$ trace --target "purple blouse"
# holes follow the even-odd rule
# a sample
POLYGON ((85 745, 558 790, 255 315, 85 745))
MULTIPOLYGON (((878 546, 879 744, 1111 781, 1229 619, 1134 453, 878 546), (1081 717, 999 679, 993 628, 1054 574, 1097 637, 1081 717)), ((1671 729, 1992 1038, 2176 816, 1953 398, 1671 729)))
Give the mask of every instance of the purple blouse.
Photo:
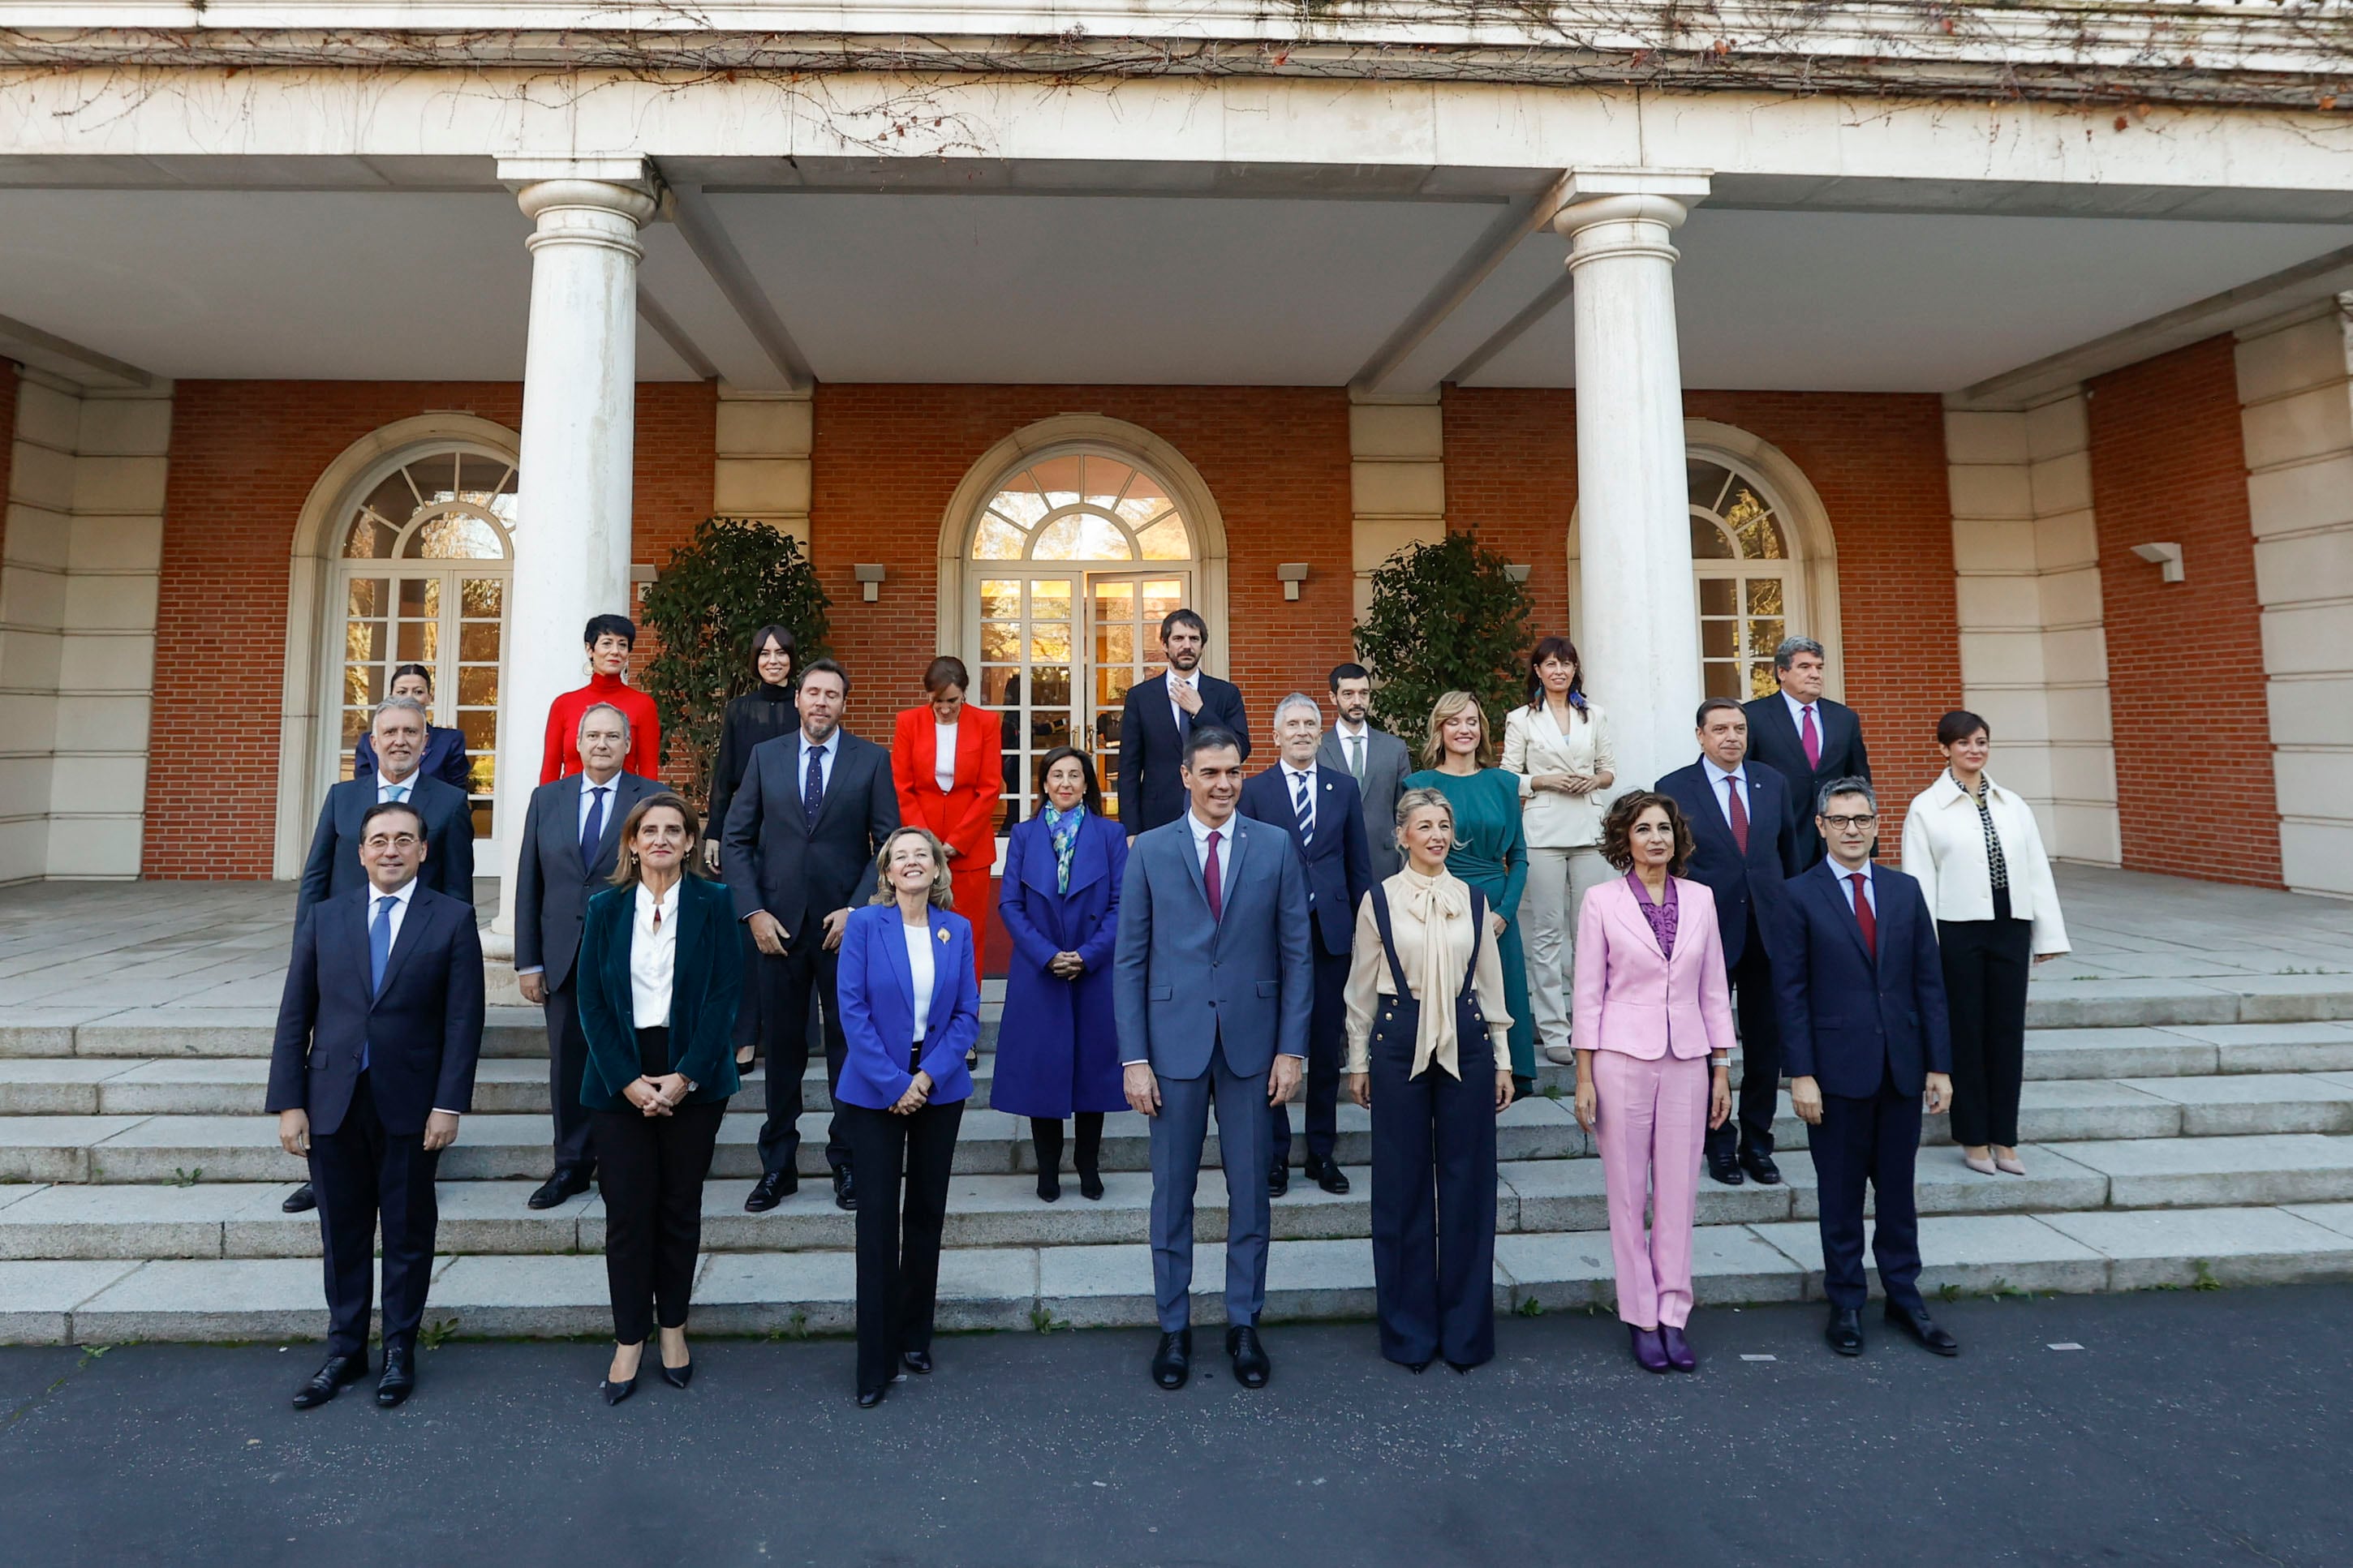
POLYGON ((1678 906, 1677 879, 1671 876, 1665 880, 1663 899, 1655 904, 1636 872, 1630 871, 1626 876, 1637 904, 1648 921, 1663 956, 1672 957, 1678 924, 1678 906))

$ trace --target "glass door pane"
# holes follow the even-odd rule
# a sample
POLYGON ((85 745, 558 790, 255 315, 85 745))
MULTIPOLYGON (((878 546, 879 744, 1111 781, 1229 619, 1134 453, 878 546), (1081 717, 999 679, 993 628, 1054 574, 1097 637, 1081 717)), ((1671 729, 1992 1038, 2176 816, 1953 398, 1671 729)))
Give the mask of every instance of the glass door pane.
POLYGON ((979 582, 979 704, 1000 714, 1004 779, 999 830, 1022 818, 1034 797, 1037 759, 1054 747, 1070 743, 1073 733, 1072 695, 1077 660, 1075 577, 986 578, 979 582))
POLYGON ((492 801, 496 765, 495 748, 502 640, 503 579, 492 577, 459 578, 455 594, 450 596, 455 635, 445 645, 455 656, 444 659, 435 685, 449 722, 463 733, 470 763, 470 790, 477 839, 491 839, 495 826, 492 801))
POLYGON ((1189 599, 1190 574, 1090 574, 1088 579, 1088 654, 1085 718, 1096 765, 1103 784, 1105 811, 1115 814, 1120 721, 1126 692, 1131 686, 1166 672, 1159 656, 1158 626, 1162 618, 1189 599))

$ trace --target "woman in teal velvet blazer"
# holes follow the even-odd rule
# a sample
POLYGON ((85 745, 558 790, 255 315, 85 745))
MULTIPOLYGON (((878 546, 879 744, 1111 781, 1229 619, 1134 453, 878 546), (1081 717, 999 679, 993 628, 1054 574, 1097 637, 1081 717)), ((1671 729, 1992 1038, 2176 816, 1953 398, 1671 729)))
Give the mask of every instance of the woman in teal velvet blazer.
POLYGON ((588 1047, 579 1095, 590 1120, 607 1215, 606 1255, 617 1343, 603 1391, 609 1405, 626 1398, 636 1388, 645 1339, 659 1322, 664 1381, 685 1388, 692 1373, 683 1331, 700 1241, 702 1189, 725 1104, 741 1085, 732 1038, 743 964, 730 893, 696 875, 700 831, 692 807, 666 791, 640 801, 623 822, 614 885, 587 902, 578 966, 580 1018, 588 1047))

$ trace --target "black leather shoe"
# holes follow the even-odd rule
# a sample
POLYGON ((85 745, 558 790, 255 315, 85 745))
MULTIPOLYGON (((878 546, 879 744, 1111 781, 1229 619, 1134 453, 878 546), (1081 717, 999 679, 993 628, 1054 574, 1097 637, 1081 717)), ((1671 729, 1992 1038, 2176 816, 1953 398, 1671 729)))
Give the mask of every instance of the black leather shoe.
POLYGON ((849 1167, 845 1166, 833 1171, 834 1201, 837 1208, 845 1211, 855 1211, 857 1205, 852 1172, 849 1167))
POLYGON ((292 1405, 298 1409, 314 1408, 333 1399, 342 1389, 364 1377, 368 1370, 368 1359, 364 1352, 355 1355, 330 1355, 318 1372, 293 1395, 292 1405))
POLYGON ((1253 1326, 1231 1327, 1226 1332, 1226 1349, 1231 1360, 1234 1376, 1242 1387, 1253 1389, 1264 1387, 1271 1375, 1271 1362, 1253 1326))
POLYGON ((1290 1171, 1287 1163, 1280 1163, 1271 1167, 1269 1175, 1268 1189, 1271 1199, 1287 1195, 1290 1184, 1290 1171))
POLYGON ((1099 1171, 1082 1170, 1079 1173, 1080 1189, 1082 1197, 1090 1201, 1100 1201, 1104 1195, 1105 1189, 1099 1171))
POLYGON ((1349 1181, 1335 1160, 1310 1158, 1306 1163, 1303 1173, 1327 1194, 1345 1196, 1350 1190, 1349 1181))
POLYGON ((1712 1150, 1707 1152, 1706 1162, 1709 1176, 1721 1184, 1735 1186, 1744 1184, 1745 1178, 1738 1161, 1733 1152, 1727 1151, 1720 1154, 1712 1150))
POLYGON ((590 1190, 591 1179, 588 1171, 577 1168, 560 1168, 527 1199, 527 1206, 533 1210, 543 1210, 556 1206, 568 1199, 590 1190))
POLYGON ((1058 1171, 1041 1170, 1039 1174, 1037 1184, 1037 1194, 1041 1201, 1050 1204, 1058 1202, 1061 1194, 1061 1186, 1058 1171))
POLYGON ((643 1368, 641 1363, 638 1373, 625 1383, 617 1383, 607 1379, 599 1384, 605 1403, 609 1406, 617 1405, 634 1394, 642 1377, 643 1368))
POLYGON ((1942 1356, 1956 1356, 1960 1352, 1957 1338, 1934 1321, 1923 1307, 1904 1305, 1890 1301, 1884 1309, 1884 1320, 1903 1330, 1925 1348, 1942 1356))
POLYGON ((798 1180, 796 1173, 787 1170, 767 1173, 760 1178, 745 1200, 744 1210, 750 1213, 764 1213, 775 1208, 784 1198, 797 1191, 798 1180))
POLYGON ((933 1373, 934 1364, 929 1350, 911 1350, 902 1352, 902 1361, 907 1371, 920 1374, 928 1374, 933 1373))
POLYGON ((397 1407, 410 1396, 416 1386, 412 1348, 406 1346, 386 1346, 385 1352, 384 1367, 375 1395, 378 1405, 387 1409, 397 1407))
POLYGON ((281 1211, 290 1214, 308 1212, 315 1208, 316 1201, 311 1183, 306 1182, 298 1186, 281 1204, 281 1211))
POLYGON ((1862 1355, 1865 1342, 1860 1321, 1861 1316, 1860 1309, 1832 1307, 1824 1336, 1831 1348, 1839 1355, 1851 1357, 1862 1355))
POLYGON ((1163 1331, 1152 1363, 1152 1376, 1156 1384, 1164 1390, 1173 1391, 1183 1388, 1188 1380, 1191 1336, 1189 1329, 1174 1331, 1163 1331))
POLYGON ((856 1396, 857 1406, 861 1409, 871 1409, 882 1403, 887 1394, 888 1384, 881 1387, 859 1391, 856 1396))
POLYGON ((1741 1169, 1759 1184, 1770 1186, 1783 1184, 1784 1179, 1770 1153, 1766 1152, 1748 1150, 1741 1153, 1738 1163, 1741 1169))

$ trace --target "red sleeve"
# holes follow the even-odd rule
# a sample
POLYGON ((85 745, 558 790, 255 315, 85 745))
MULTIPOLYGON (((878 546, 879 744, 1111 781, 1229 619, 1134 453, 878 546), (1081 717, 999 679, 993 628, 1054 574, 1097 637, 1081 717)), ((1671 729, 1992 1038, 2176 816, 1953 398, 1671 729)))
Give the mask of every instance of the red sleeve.
POLYGON ((1001 728, 997 714, 966 708, 977 722, 975 742, 969 748, 976 755, 978 774, 973 785, 961 831, 964 841, 957 846, 961 854, 976 854, 993 850, 993 824, 1003 788, 1001 728))
POLYGON ((638 712, 632 716, 631 744, 628 767, 642 777, 659 782, 660 733, 658 706, 650 696, 634 688, 630 688, 638 712))
POLYGON ((915 710, 902 710, 895 718, 893 743, 890 754, 895 793, 902 824, 920 825, 923 819, 917 810, 914 789, 914 729, 913 719, 915 710))
POLYGON ((554 700, 550 706, 544 738, 543 766, 539 783, 543 784, 554 782, 564 774, 567 751, 565 716, 577 693, 565 693, 554 700))

